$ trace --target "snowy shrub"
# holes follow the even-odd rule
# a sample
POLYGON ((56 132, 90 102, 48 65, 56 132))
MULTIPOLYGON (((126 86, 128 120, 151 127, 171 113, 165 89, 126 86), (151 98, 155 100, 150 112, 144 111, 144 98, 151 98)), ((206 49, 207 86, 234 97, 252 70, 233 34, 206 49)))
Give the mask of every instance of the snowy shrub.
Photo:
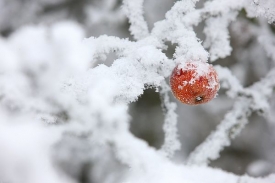
MULTIPOLYGON (((139 183, 275 183, 275 174, 269 174, 264 177, 234 174, 208 165, 220 157, 220 153, 236 138, 247 125, 252 114, 256 113, 269 120, 271 133, 275 130, 274 126, 275 54, 275 37, 273 25, 275 21, 275 0, 212 0, 200 2, 201 7, 196 5, 199 0, 183 0, 175 2, 162 20, 155 22, 151 30, 144 15, 144 0, 124 0, 121 7, 117 7, 118 0, 90 1, 80 11, 87 17, 78 23, 74 20, 64 20, 69 10, 55 11, 55 7, 59 8, 75 1, 58 0, 54 1, 38 0, 29 1, 27 4, 22 1, 0 0, 0 29, 2 34, 0 44, 0 183, 60 183, 64 182, 139 183), (183 147, 179 136, 177 106, 184 105, 178 103, 171 97, 169 84, 167 80, 175 66, 186 61, 198 61, 214 63, 221 84, 220 95, 207 108, 215 116, 215 111, 225 107, 231 102, 233 105, 212 133, 185 158, 174 155, 183 147), (163 126, 164 140, 160 148, 149 146, 146 141, 137 137, 130 132, 130 121, 129 106, 138 100, 147 88, 152 88, 160 95, 165 122, 158 121, 163 126), (88 30, 95 30, 98 23, 113 24, 121 24, 128 19, 130 24, 129 29, 132 37, 126 38, 104 35, 91 38, 88 30), (262 79, 248 86, 244 85, 242 74, 249 73, 248 61, 254 68, 255 75, 262 79), (233 50, 242 66, 230 68, 221 60, 233 54, 233 50), (193 28, 203 26, 204 38, 199 39, 193 28), (115 54, 115 58, 110 66, 101 62, 108 59, 110 54, 115 54), (172 59, 166 53, 171 46, 176 46, 172 59), (239 39, 235 40, 230 38, 231 33, 239 39), (231 48, 234 43, 236 50, 231 48), (227 97, 223 96, 222 92, 226 93, 227 97)), ((275 169, 275 165, 260 161, 252 164, 248 171, 258 173, 268 168, 275 169)), ((181 121, 189 117, 180 115, 181 121)))

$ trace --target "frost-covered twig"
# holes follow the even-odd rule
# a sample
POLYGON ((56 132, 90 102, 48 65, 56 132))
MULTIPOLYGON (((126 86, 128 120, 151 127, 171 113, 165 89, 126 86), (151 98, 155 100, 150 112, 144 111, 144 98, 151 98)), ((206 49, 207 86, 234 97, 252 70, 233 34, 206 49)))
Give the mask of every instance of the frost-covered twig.
POLYGON ((87 21, 86 19, 87 24, 92 25, 90 26, 95 26, 104 22, 104 23, 115 24, 121 24, 126 21, 126 17, 124 13, 120 7, 118 8, 115 7, 122 2, 118 1, 120 0, 102 0, 101 3, 102 3, 100 8, 96 6, 89 6, 85 7, 85 12, 87 15, 87 21))
POLYGON ((230 55, 232 50, 229 39, 229 32, 228 27, 230 22, 236 18, 237 14, 236 12, 232 12, 232 13, 213 18, 210 18, 206 20, 206 25, 204 29, 204 32, 206 36, 206 41, 205 39, 204 46, 209 49, 210 55, 210 59, 212 62, 220 58, 225 58, 225 57, 230 55))
POLYGON ((254 0, 252 1, 248 1, 247 4, 246 9, 248 17, 256 17, 261 16, 265 17, 268 21, 270 23, 274 23, 275 19, 275 11, 273 7, 275 6, 275 1, 271 0, 254 0))
MULTIPOLYGON (((275 86, 275 80, 274 82, 275 72, 274 68, 265 78, 252 86, 246 89, 238 91, 239 96, 233 107, 231 111, 227 113, 224 119, 218 126, 214 132, 208 136, 206 140, 193 151, 190 155, 187 161, 187 164, 192 165, 207 165, 210 160, 214 160, 218 158, 220 151, 224 149, 224 147, 230 145, 232 139, 233 139, 238 135, 248 122, 248 118, 252 112, 262 112, 266 111, 268 103, 267 102, 268 98, 270 97, 275 86)), ((230 80, 229 83, 234 84, 230 80)))
POLYGON ((200 60, 206 62, 208 57, 208 54, 202 46, 195 33, 191 27, 184 24, 183 19, 184 15, 190 12, 194 11, 195 4, 197 1, 188 0, 186 1, 177 1, 171 9, 171 10, 166 13, 166 19, 163 20, 156 23, 151 35, 157 38, 162 41, 170 41, 174 44, 178 44, 176 51, 174 55, 175 60, 177 63, 187 61, 194 60, 200 60))
POLYGON ((229 31, 228 29, 229 23, 236 19, 238 12, 244 5, 244 1, 240 0, 241 1, 231 1, 229 0, 221 1, 213 0, 215 1, 206 2, 204 7, 196 12, 202 16, 197 16, 201 18, 197 20, 196 25, 200 21, 205 19, 206 25, 204 29, 204 32, 206 36, 206 39, 203 45, 207 48, 209 48, 210 58, 212 62, 220 58, 224 58, 230 54, 232 49, 230 45, 229 36, 229 31))
POLYGON ((222 66, 216 65, 215 68, 218 74, 221 85, 221 88, 225 88, 227 91, 227 95, 232 98, 235 98, 238 94, 239 93, 243 91, 243 87, 240 83, 238 79, 234 76, 228 68, 220 67, 222 66))
POLYGON ((143 1, 145 0, 124 0, 123 3, 123 7, 131 25, 130 24, 130 29, 131 33, 137 41, 138 40, 139 40, 148 36, 149 36, 149 33, 148 26, 144 18, 143 13, 144 15, 143 8, 143 1))
POLYGON ((168 182, 181 183, 182 181, 190 183, 211 183, 215 182, 220 183, 220 182, 233 183, 272 183, 269 181, 274 180, 275 176, 274 174, 261 178, 254 178, 247 176, 238 176, 231 173, 228 173, 221 170, 208 167, 198 166, 190 166, 178 165, 173 163, 166 158, 161 155, 154 149, 150 147, 142 141, 136 138, 130 133, 120 133, 114 141, 114 144, 116 155, 120 161, 131 168, 124 182, 129 183, 151 182, 154 183, 166 183, 168 182), (126 139, 128 140, 121 140, 126 139))
POLYGON ((165 135, 164 139, 164 143, 160 149, 161 151, 165 156, 172 157, 175 152, 175 151, 180 149, 180 142, 178 138, 177 121, 177 114, 175 113, 176 107, 176 103, 172 102, 170 102, 170 100, 168 92, 170 91, 170 87, 168 85, 164 80, 161 85, 160 94, 162 105, 163 110, 165 117, 164 121, 163 130, 165 135))
POLYGON ((125 56, 126 55, 125 51, 127 50, 128 51, 133 49, 134 47, 134 43, 126 39, 120 39, 116 37, 103 35, 97 38, 91 38, 84 40, 85 45, 90 49, 94 59, 93 62, 94 62, 99 58, 103 60, 105 60, 107 56, 110 52, 114 52, 119 57, 125 56))
POLYGON ((251 111, 249 107, 251 101, 242 98, 235 103, 233 109, 228 113, 226 115, 224 119, 221 123, 211 135, 199 146, 192 152, 187 161, 187 164, 192 165, 207 165, 209 162, 209 160, 214 160, 218 158, 221 150, 226 146, 230 145, 231 141, 244 127, 247 124, 248 120, 247 118, 251 115, 251 111))
POLYGON ((258 40, 259 42, 263 47, 268 57, 270 57, 275 63, 275 55, 274 51, 275 47, 275 37, 270 28, 268 24, 262 20, 260 20, 260 26, 256 32, 258 33, 258 40))

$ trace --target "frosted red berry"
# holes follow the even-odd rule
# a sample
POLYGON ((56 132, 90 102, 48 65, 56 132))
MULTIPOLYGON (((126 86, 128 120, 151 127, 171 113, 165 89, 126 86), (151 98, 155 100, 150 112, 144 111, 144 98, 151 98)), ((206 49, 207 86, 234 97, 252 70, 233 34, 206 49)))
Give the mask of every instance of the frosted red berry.
POLYGON ((207 63, 198 61, 188 62, 182 63, 176 66, 171 75, 170 80, 171 89, 175 97, 183 103, 190 105, 194 105, 206 103, 213 99, 216 95, 220 87, 218 78, 217 73, 213 67, 213 66, 207 63))

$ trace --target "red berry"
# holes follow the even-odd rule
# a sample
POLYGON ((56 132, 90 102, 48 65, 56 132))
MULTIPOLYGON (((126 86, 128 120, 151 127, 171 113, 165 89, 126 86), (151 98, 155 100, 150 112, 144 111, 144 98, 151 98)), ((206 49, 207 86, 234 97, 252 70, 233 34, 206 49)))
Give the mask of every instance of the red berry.
POLYGON ((190 105, 194 105, 206 103, 213 99, 216 95, 216 94, 220 87, 218 78, 217 73, 213 67, 213 66, 207 63, 198 61, 194 61, 192 62, 188 62, 182 63, 176 66, 171 75, 170 80, 171 89, 175 97, 183 103, 190 105))

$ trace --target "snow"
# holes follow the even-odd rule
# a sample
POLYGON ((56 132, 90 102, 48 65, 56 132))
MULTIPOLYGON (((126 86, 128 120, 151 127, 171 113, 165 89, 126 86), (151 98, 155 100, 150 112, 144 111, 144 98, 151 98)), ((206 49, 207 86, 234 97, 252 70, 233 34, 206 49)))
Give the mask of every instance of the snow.
MULTIPOLYGON (((237 18, 238 12, 243 8, 247 9, 249 17, 262 16, 266 18, 255 32, 268 57, 273 59, 274 38, 265 21, 274 22, 274 13, 271 7, 275 7, 273 1, 268 0, 251 3, 247 0, 208 1, 202 8, 196 9, 196 0, 177 1, 161 21, 155 23, 151 33, 143 15, 143 0, 125 0, 122 5, 130 24, 130 31, 136 41, 105 35, 88 38, 83 26, 73 21, 64 21, 49 25, 45 24, 24 26, 6 37, 0 37, 0 176, 0 180, 17 183, 58 182, 77 182, 61 169, 56 163, 69 157, 73 163, 86 160, 92 162, 96 172, 102 175, 102 182, 145 183, 217 183, 221 182, 228 183, 272 183, 275 179, 274 174, 259 178, 253 178, 247 175, 241 176, 208 166, 211 161, 219 158, 221 152, 246 126, 249 117, 254 111, 263 115, 270 109, 269 102, 275 86, 275 72, 273 67, 263 79, 245 88, 227 67, 215 66, 222 88, 226 90, 228 96, 236 101, 217 127, 190 155, 184 163, 175 162, 173 158, 176 152, 181 149, 176 109, 178 105, 169 98, 170 89, 165 80, 169 77, 176 64, 182 69, 197 69, 194 80, 209 73, 208 59, 214 61, 231 55, 230 39, 228 25, 237 18), (129 130, 130 123, 129 104, 138 100, 147 87, 156 88, 161 95, 164 118, 163 130, 164 134, 164 142, 160 149, 152 148, 144 141, 134 136, 129 130), (64 142, 67 137, 80 138, 82 143, 87 143, 91 148, 81 157, 71 157, 68 151, 63 152, 62 146, 71 146, 73 142, 64 142), (198 39, 192 27, 203 21, 207 22, 204 31, 206 39, 202 47, 202 41, 198 39), (168 58, 163 51, 167 40, 177 45, 172 59, 168 58), (109 67, 103 64, 95 65, 100 60, 105 60, 112 51, 118 56, 109 67), (104 173, 114 161, 119 161, 122 169, 111 168, 112 172, 110 177, 104 173)), ((39 2, 31 7, 26 16, 30 16, 39 10, 39 6, 47 1, 39 2)), ((212 76, 209 88, 219 85, 212 76)), ((0 27, 9 23, 5 19, 0 19, 0 27)), ((104 19, 112 20, 99 14, 98 21, 104 19)), ((21 23, 14 21, 14 28, 20 27, 21 23)), ((256 170, 256 165, 250 168, 251 173, 256 170)), ((3 14, 7 19, 9 13, 5 10, 3 14)), ((112 0, 108 9, 113 9, 112 0)), ((2 7, 4 1, 0 1, 2 7)))
POLYGON ((249 18, 250 17, 257 17, 261 16, 265 17, 268 21, 270 23, 274 23, 275 17, 275 12, 273 8, 275 4, 275 2, 270 0, 255 0, 250 2, 248 1, 246 9, 249 18))
POLYGON ((184 71, 193 71, 193 75, 192 73, 193 78, 188 82, 186 84, 186 81, 183 82, 183 86, 184 86, 189 83, 190 85, 194 84, 197 79, 198 81, 201 77, 205 77, 208 81, 208 85, 203 87, 205 87, 211 89, 215 89, 219 84, 216 79, 215 74, 216 74, 214 70, 212 69, 212 65, 199 61, 195 61, 191 62, 188 62, 182 63, 178 65, 178 69, 184 71))
POLYGON ((180 142, 178 138, 177 119, 177 115, 175 111, 177 106, 174 102, 171 102, 168 93, 170 88, 169 88, 168 84, 164 81, 162 82, 160 93, 162 101, 162 106, 165 117, 164 121, 163 130, 165 134, 164 144, 162 146, 160 151, 162 152, 164 156, 166 156, 170 158, 174 156, 175 151, 179 150, 181 146, 180 142))
POLYGON ((248 168, 247 166, 248 171, 247 169, 248 174, 255 177, 255 176, 259 176, 263 174, 269 174, 271 171, 273 167, 273 165, 271 163, 264 160, 259 160, 255 161, 249 164, 248 168))
POLYGON ((129 19, 129 21, 131 24, 130 29, 131 33, 134 37, 134 38, 138 40, 147 37, 149 34, 149 32, 147 24, 144 19, 143 12, 143 1, 145 0, 127 0, 123 1, 123 8, 126 14, 129 19))

